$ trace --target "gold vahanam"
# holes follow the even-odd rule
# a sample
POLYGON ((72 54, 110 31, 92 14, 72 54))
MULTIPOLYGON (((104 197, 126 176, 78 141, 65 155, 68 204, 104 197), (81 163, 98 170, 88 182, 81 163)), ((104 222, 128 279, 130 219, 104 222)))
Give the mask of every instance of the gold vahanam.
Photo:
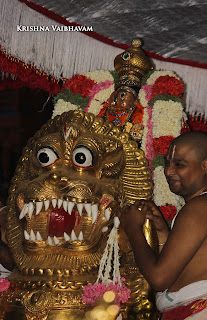
MULTIPOLYGON (((1 307, 6 299, 9 310, 5 309, 2 315, 2 319, 24 319, 59 319, 61 314, 62 319, 83 319, 87 307, 81 299, 84 285, 96 281, 98 267, 114 217, 118 208, 125 203, 131 204, 137 199, 151 199, 152 189, 151 177, 143 151, 139 150, 136 142, 130 140, 129 135, 100 118, 80 111, 70 111, 51 120, 29 140, 17 167, 10 189, 8 203, 7 238, 16 266, 15 270, 11 275, 12 287, 1 298, 1 307)), ((120 229, 119 242, 121 253, 121 272, 133 292, 131 301, 123 309, 123 315, 130 315, 128 319, 151 319, 152 305, 148 299, 149 287, 136 267, 129 243, 124 232, 120 229)), ((145 228, 148 242, 154 244, 152 227, 148 223, 145 228)))

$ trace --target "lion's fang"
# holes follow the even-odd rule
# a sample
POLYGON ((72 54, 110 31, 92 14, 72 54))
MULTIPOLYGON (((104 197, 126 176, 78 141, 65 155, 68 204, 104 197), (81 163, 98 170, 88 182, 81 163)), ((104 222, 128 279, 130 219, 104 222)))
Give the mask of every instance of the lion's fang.
POLYGON ((49 200, 45 200, 44 203, 45 207, 45 211, 47 211, 49 207, 50 201, 49 200))

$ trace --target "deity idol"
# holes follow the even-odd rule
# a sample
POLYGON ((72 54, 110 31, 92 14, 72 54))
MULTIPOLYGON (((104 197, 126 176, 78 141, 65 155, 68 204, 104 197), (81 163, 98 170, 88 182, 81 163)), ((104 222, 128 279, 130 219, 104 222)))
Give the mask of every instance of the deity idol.
POLYGON ((111 122, 116 126, 121 126, 124 132, 128 132, 135 141, 140 141, 142 137, 143 127, 142 120, 143 112, 143 108, 138 101, 138 94, 141 87, 141 80, 149 71, 153 70, 153 65, 149 57, 147 57, 143 50, 140 48, 141 44, 141 40, 136 38, 132 42, 132 47, 117 56, 114 61, 114 67, 118 74, 118 79, 115 83, 115 89, 107 101, 103 106, 99 114, 98 115, 111 122))

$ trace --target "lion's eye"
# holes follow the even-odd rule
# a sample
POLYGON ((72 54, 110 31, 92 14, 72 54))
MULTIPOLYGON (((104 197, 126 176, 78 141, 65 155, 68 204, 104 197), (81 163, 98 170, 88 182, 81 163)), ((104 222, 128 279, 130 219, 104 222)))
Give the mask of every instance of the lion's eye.
POLYGON ((91 150, 83 146, 82 146, 75 148, 73 152, 72 159, 73 163, 78 166, 81 167, 89 167, 93 165, 93 154, 91 150))
POLYGON ((53 148, 49 147, 44 147, 39 150, 37 154, 37 158, 39 162, 42 167, 46 167, 51 165, 55 163, 59 158, 58 154, 57 153, 53 148))

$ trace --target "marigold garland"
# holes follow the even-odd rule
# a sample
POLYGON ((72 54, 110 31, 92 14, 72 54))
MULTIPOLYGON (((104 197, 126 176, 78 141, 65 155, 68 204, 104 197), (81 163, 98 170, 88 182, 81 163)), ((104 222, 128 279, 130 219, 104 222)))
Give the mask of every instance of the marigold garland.
POLYGON ((88 97, 90 91, 95 83, 96 82, 88 78, 84 75, 77 74, 73 76, 68 80, 64 83, 63 88, 65 88, 71 90, 73 94, 79 94, 84 98, 88 97))
POLYGON ((144 76, 141 83, 142 86, 146 84, 150 85, 154 85, 154 84, 156 80, 157 79, 162 76, 166 76, 167 75, 171 77, 174 77, 180 80, 178 76, 176 75, 174 71, 164 70, 153 70, 151 71, 144 76))
POLYGON ((166 205, 168 206, 160 206, 159 208, 163 215, 165 219, 165 220, 170 221, 172 221, 175 216, 177 213, 177 208, 175 206, 171 205, 166 205))
POLYGON ((151 99, 154 99, 155 96, 159 94, 167 94, 172 96, 176 96, 182 98, 183 98, 184 90, 184 85, 181 81, 174 77, 167 75, 165 76, 161 76, 158 78, 156 80, 152 88, 152 94, 151 99))
POLYGON ((168 148, 170 144, 174 138, 173 136, 162 136, 158 138, 153 138, 153 142, 154 154, 157 155, 158 153, 164 156, 166 155, 168 148))

